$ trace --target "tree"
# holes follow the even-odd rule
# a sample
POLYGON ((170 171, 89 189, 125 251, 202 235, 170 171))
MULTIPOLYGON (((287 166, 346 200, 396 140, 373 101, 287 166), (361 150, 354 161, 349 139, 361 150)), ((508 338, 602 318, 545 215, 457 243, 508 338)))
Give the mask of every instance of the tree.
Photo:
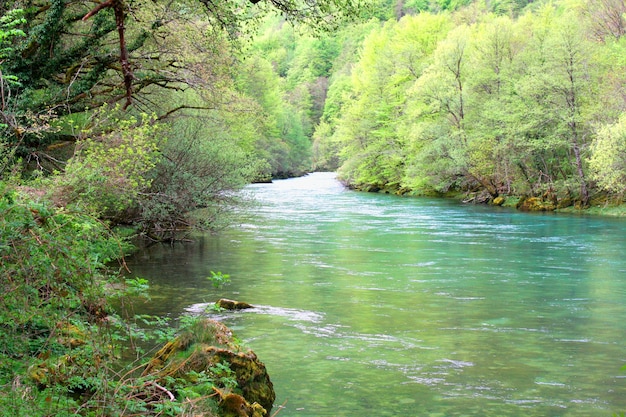
POLYGON ((407 103, 407 91, 414 82, 423 76, 431 55, 439 40, 447 30, 449 22, 446 16, 422 14, 417 16, 405 16, 399 22, 389 21, 383 28, 373 31, 364 42, 364 48, 359 61, 352 71, 351 101, 344 99, 343 115, 334 135, 343 145, 344 163, 340 174, 353 185, 359 187, 402 192, 407 160, 407 143, 410 121, 405 115, 407 103))
POLYGON ((468 57, 469 28, 463 25, 451 30, 444 39, 438 42, 430 60, 422 75, 415 81, 409 92, 407 115, 417 121, 411 130, 411 159, 406 180, 407 186, 411 188, 433 189, 444 192, 461 185, 457 182, 467 175, 467 137, 465 132, 467 63, 468 57))
MULTIPOLYGON (((281 13, 288 21, 309 24, 314 30, 323 31, 336 27, 343 18, 356 16, 365 4, 359 0, 329 0, 312 2, 299 0, 270 0, 259 2, 233 0, 225 1, 202 0, 182 2, 127 0, 107 0, 95 4, 87 0, 71 2, 56 0, 32 0, 18 29, 23 31, 25 38, 18 42, 14 40, 4 62, 6 71, 20 79, 21 84, 12 94, 16 97, 14 115, 21 124, 28 126, 27 110, 36 115, 51 115, 61 117, 99 107, 104 103, 122 101, 125 108, 138 99, 146 107, 151 102, 147 96, 155 87, 170 89, 182 89, 188 87, 190 81, 173 49, 169 49, 165 40, 177 23, 198 21, 203 12, 207 23, 203 36, 208 37, 221 36, 224 32, 233 39, 248 35, 264 13, 281 13)), ((55 137, 40 138, 29 134, 21 144, 27 147, 36 148, 55 137)), ((20 2, 7 0, 0 7, 0 13, 4 14, 20 2)), ((14 144, 22 139, 13 134, 11 139, 14 144)))
POLYGON ((509 193, 514 189, 519 153, 514 125, 510 116, 515 108, 513 91, 520 74, 516 68, 519 51, 524 46, 518 28, 510 18, 486 16, 480 24, 476 26, 472 33, 472 46, 470 60, 472 70, 468 80, 468 99, 473 109, 466 118, 466 132, 468 139, 467 159, 468 173, 486 189, 493 198, 502 192, 509 193))
POLYGON ((582 25, 574 13, 559 15, 557 11, 548 6, 539 12, 539 17, 532 22, 533 40, 525 57, 526 73, 519 83, 517 90, 523 105, 517 117, 525 132, 529 152, 534 156, 534 166, 530 165, 527 174, 537 176, 535 192, 544 192, 553 189, 561 189, 573 194, 585 205, 589 200, 589 187, 586 170, 586 153, 592 134, 592 125, 595 115, 592 97, 599 86, 597 61, 592 46, 582 30, 582 25))
POLYGON ((573 19, 567 19, 567 23, 559 28, 558 48, 556 56, 563 78, 553 86, 560 98, 565 111, 562 121, 566 127, 565 133, 574 156, 574 163, 580 186, 580 198, 583 205, 587 205, 589 201, 589 192, 586 175, 586 169, 583 154, 588 143, 590 135, 590 126, 586 123, 584 111, 585 102, 593 95, 590 90, 592 86, 589 69, 593 64, 589 59, 592 55, 585 38, 580 32, 579 27, 573 19))
POLYGON ((12 150, 4 141, 4 136, 9 132, 20 138, 24 135, 13 114, 12 109, 13 104, 11 91, 20 85, 18 78, 4 70, 4 64, 6 57, 12 54, 13 50, 12 44, 15 38, 25 36, 25 33, 16 27, 26 22, 23 16, 25 12, 21 9, 8 10, 4 16, 0 17, 0 139, 0 175, 0 179, 10 159, 10 154, 12 150))
POLYGON ((337 57, 332 64, 332 73, 328 80, 320 122, 315 128, 313 135, 314 169, 321 169, 336 170, 340 165, 339 154, 342 146, 338 137, 335 133, 341 122, 342 109, 353 99, 352 94, 353 87, 351 77, 355 63, 359 58, 363 41, 371 32, 378 29, 381 24, 376 20, 372 19, 368 22, 352 25, 336 34, 341 48, 337 57))
POLYGON ((140 195, 133 212, 133 222, 140 225, 143 232, 150 238, 158 241, 179 239, 191 230, 217 230, 231 224, 233 208, 245 204, 244 198, 237 193, 247 184, 259 177, 259 173, 263 168, 264 162, 255 157, 237 137, 238 133, 229 122, 228 115, 223 112, 213 111, 208 113, 204 112, 185 117, 178 117, 173 123, 169 123, 165 134, 167 139, 161 141, 160 147, 162 155, 157 161, 152 171, 147 177, 151 182, 140 195))
POLYGON ((590 0, 585 3, 585 12, 590 19, 593 36, 597 39, 603 42, 609 38, 616 40, 622 37, 626 32, 626 21, 624 17, 626 13, 626 3, 622 0, 590 0))
POLYGON ((592 144, 591 149, 590 167, 593 177, 598 183, 600 187, 610 192, 622 195, 626 190, 626 115, 622 115, 619 120, 615 124, 603 126, 599 130, 595 139, 592 144))
POLYGON ((354 99, 346 108, 337 133, 343 143, 342 152, 345 156, 345 161, 339 173, 354 186, 367 186, 375 189, 398 188, 402 170, 402 139, 396 135, 394 121, 399 115, 403 105, 402 80, 398 75, 397 67, 398 63, 391 45, 395 22, 388 22, 384 27, 370 34, 365 41, 361 58, 352 72, 352 92, 354 99))

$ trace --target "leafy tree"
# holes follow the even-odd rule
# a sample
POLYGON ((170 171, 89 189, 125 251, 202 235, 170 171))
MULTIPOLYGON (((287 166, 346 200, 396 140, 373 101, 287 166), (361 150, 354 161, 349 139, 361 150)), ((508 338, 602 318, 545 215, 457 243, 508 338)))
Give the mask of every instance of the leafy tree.
MULTIPOLYGON (((288 21, 308 24, 315 30, 327 30, 342 22, 342 17, 355 17, 364 5, 360 1, 334 0, 311 2, 296 0, 275 0, 259 2, 202 0, 176 3, 160 1, 155 2, 108 0, 95 4, 86 0, 71 2, 56 0, 34 0, 30 5, 23 20, 14 28, 21 30, 25 36, 5 53, 4 70, 20 80, 21 86, 14 91, 15 103, 14 115, 21 125, 29 126, 28 110, 35 116, 46 115, 61 116, 83 112, 88 108, 98 108, 104 103, 122 101, 125 108, 138 99, 145 107, 150 102, 148 98, 141 99, 157 87, 171 89, 185 88, 191 81, 175 53, 176 49, 164 41, 176 28, 180 22, 190 22, 190 16, 201 16, 204 11, 207 25, 203 37, 219 37, 225 32, 234 39, 250 32, 264 14, 280 12, 288 21)), ((29 133, 24 139, 14 134, 10 139, 13 144, 21 143, 24 156, 56 137, 41 138, 29 133)), ((4 14, 20 3, 16 1, 9 1, 0 6, 0 13, 4 14)))
POLYGON ((494 197, 502 192, 509 193, 515 188, 518 160, 520 151, 511 114, 515 109, 514 89, 520 75, 517 69, 519 52, 524 43, 517 27, 509 17, 487 17, 472 33, 471 66, 473 70, 469 78, 469 100, 474 111, 469 113, 466 128, 468 139, 468 172, 494 197))
POLYGON ((558 29, 558 38, 555 57, 558 67, 554 72, 562 77, 552 88, 557 90, 564 117, 559 121, 565 125, 564 133, 570 149, 573 154, 573 162, 580 187, 580 198, 583 205, 587 205, 589 201, 589 189, 586 171, 586 159, 584 154, 588 145, 591 131, 586 107, 589 99, 594 96, 593 89, 594 66, 592 49, 576 21, 566 17, 562 25, 558 29))
POLYGON ((256 154, 259 158, 268 162, 270 168, 269 177, 286 177, 296 175, 300 175, 308 170, 310 166, 310 141, 306 135, 303 120, 306 120, 302 107, 296 107, 287 100, 284 88, 284 82, 273 69, 270 62, 258 55, 254 55, 245 61, 237 75, 236 81, 238 90, 251 98, 257 103, 253 111, 257 113, 258 121, 257 139, 255 143, 256 154))
POLYGON ((16 76, 9 73, 5 70, 4 65, 7 56, 11 55, 14 49, 12 45, 16 38, 25 36, 25 33, 17 27, 25 22, 23 9, 14 9, 9 11, 0 18, 0 125, 0 178, 10 160, 12 148, 5 142, 4 138, 9 132, 13 132, 20 139, 23 135, 22 128, 18 124, 15 118, 12 110, 13 104, 11 101, 11 91, 20 85, 19 80, 16 76))
POLYGON ((341 176, 354 186, 359 187, 399 191, 402 187, 407 154, 406 140, 410 122, 403 124, 408 87, 421 77, 429 59, 447 25, 446 17, 424 14, 419 16, 406 16, 398 22, 388 22, 384 27, 373 30, 364 42, 364 49, 357 64, 353 68, 351 78, 342 75, 334 77, 335 83, 330 87, 324 118, 327 123, 316 132, 316 149, 332 148, 341 143, 344 161, 341 170, 341 176))
POLYGON ((601 41, 605 41, 611 38, 617 40, 626 34, 626 22, 624 15, 626 12, 626 4, 620 0, 591 0, 584 3, 584 10, 590 21, 592 34, 597 39, 601 41))
POLYGON ((421 174, 415 179, 410 177, 404 180, 409 187, 429 185, 437 191, 446 191, 450 188, 460 186, 458 180, 468 175, 467 162, 467 138, 465 128, 466 106, 466 86, 468 54, 469 29, 465 26, 459 26, 448 33, 445 39, 438 43, 432 55, 432 61, 424 70, 423 74, 416 80, 410 92, 408 114, 419 121, 420 125, 411 133, 413 154, 415 158, 411 163, 410 172, 421 174))
POLYGON ((379 29, 380 23, 373 19, 367 22, 354 25, 336 34, 336 38, 340 39, 341 50, 333 63, 332 75, 328 79, 328 85, 325 89, 325 98, 321 118, 313 133, 314 169, 336 170, 340 166, 339 156, 341 144, 339 139, 335 132, 341 121, 342 107, 353 99, 352 94, 353 87, 351 77, 355 61, 359 59, 361 45, 366 37, 373 31, 379 29))
POLYGON ((593 177, 603 189, 621 195, 626 191, 626 116, 622 115, 617 123, 601 127, 591 147, 591 152, 590 165, 593 177))
MULTIPOLYGON (((485 10, 477 6, 455 14, 453 18, 468 25, 458 24, 450 31, 451 19, 443 14, 438 27, 432 14, 424 13, 412 20, 406 16, 397 23, 388 22, 383 28, 373 29, 363 43, 363 49, 349 77, 338 66, 330 81, 324 114, 314 136, 316 160, 327 164, 338 159, 331 154, 339 152, 342 176, 351 184, 364 189, 391 188, 418 191, 460 189, 486 192, 492 198, 502 193, 573 197, 585 205, 592 196, 594 184, 588 175, 590 147, 598 123, 614 124, 619 113, 624 111, 622 72, 624 66, 621 37, 604 38, 604 44, 593 43, 588 31, 593 23, 589 11, 579 5, 532 5, 520 17, 515 16, 527 3, 511 3, 505 14, 502 3, 490 2, 485 10), (412 21, 416 26, 420 29, 412 33, 412 21), (488 14, 488 8, 498 13, 488 14)), ((397 2, 396 7, 406 7, 407 2, 397 2)))
POLYGON ((380 189, 393 182, 397 185, 398 171, 402 156, 397 152, 401 150, 400 140, 395 133, 395 128, 392 121, 402 107, 402 95, 396 93, 400 86, 391 86, 391 80, 395 75, 395 63, 391 45, 390 33, 393 29, 394 23, 390 22, 379 30, 371 33, 364 43, 364 49, 360 59, 352 74, 353 100, 347 107, 336 134, 344 144, 343 152, 346 160, 341 170, 341 175, 355 186, 365 185, 380 189))
POLYGON ((586 155, 594 114, 591 99, 597 86, 597 65, 590 45, 575 15, 571 14, 560 16, 550 6, 542 9, 532 23, 532 41, 525 55, 526 72, 518 85, 517 92, 521 98, 521 106, 516 118, 523 127, 521 131, 526 137, 528 150, 534 159, 527 167, 526 174, 535 178, 532 182, 536 192, 554 188, 562 189, 577 195, 584 205, 589 200, 589 189, 586 171, 586 155))
POLYGON ((150 179, 150 185, 145 188, 136 204, 134 212, 136 223, 140 224, 145 234, 153 240, 175 240, 187 234, 191 230, 215 230, 230 224, 233 208, 242 205, 244 199, 236 193, 258 176, 264 165, 242 146, 237 146, 236 132, 230 130, 223 116, 217 113, 209 117, 202 114, 180 118, 170 125, 165 132, 167 139, 160 142, 159 146, 162 157, 157 161, 151 174, 146 177, 150 179))
POLYGON ((287 74, 286 83, 286 89, 290 92, 288 96, 291 103, 302 110, 303 123, 307 137, 312 137, 313 126, 318 124, 322 115, 328 87, 328 78, 331 73, 332 66, 340 51, 339 38, 325 35, 315 38, 309 36, 299 37, 294 52, 294 56, 287 74))
POLYGON ((85 138, 78 143, 75 154, 69 161, 63 175, 56 177, 55 200, 64 206, 77 205, 101 218, 119 222, 127 222, 129 215, 137 206, 142 196, 151 185, 151 179, 148 174, 155 168, 160 158, 159 145, 159 126, 152 123, 148 116, 144 115, 141 121, 132 117, 124 119, 113 117, 109 120, 99 119, 100 129, 95 128, 82 132, 85 138), (115 130, 109 130, 111 125, 115 125, 115 130))

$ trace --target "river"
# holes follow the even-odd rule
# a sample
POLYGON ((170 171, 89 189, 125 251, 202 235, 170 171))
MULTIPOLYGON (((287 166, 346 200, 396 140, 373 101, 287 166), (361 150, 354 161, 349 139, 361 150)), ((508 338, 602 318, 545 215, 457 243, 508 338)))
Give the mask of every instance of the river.
POLYGON ((626 268, 626 220, 539 213, 523 213, 503 208, 469 205, 444 199, 410 198, 346 191, 330 173, 317 173, 304 177, 248 187, 260 204, 241 226, 183 244, 152 246, 127 260, 133 274, 150 280, 152 301, 135 305, 136 312, 177 317, 184 313, 206 314, 224 321, 266 364, 278 395, 274 410, 286 401, 278 417, 449 416, 607 416, 626 411, 626 268), (254 304, 257 308, 239 312, 205 313, 205 307, 222 296, 254 304), (206 278, 212 270, 230 274, 232 283, 215 290, 206 278))

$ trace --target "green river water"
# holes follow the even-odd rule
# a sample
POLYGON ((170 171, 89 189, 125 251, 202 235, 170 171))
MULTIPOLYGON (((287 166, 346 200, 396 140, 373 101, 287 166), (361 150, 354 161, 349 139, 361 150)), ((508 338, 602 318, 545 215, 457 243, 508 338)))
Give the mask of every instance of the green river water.
POLYGON ((177 317, 185 313, 205 314, 224 321, 266 364, 278 395, 274 409, 287 400, 278 417, 449 416, 608 416, 626 411, 626 327, 626 220, 547 214, 529 214, 501 208, 467 205, 443 199, 407 198, 347 191, 328 172, 248 187, 260 204, 240 227, 201 237, 192 243, 149 247, 127 261, 134 274, 150 280, 152 300, 135 306, 136 312, 177 317), (205 313, 205 306, 222 296, 248 302, 258 307, 243 312, 205 313), (231 274, 232 283, 216 290, 206 278, 212 270, 231 274))

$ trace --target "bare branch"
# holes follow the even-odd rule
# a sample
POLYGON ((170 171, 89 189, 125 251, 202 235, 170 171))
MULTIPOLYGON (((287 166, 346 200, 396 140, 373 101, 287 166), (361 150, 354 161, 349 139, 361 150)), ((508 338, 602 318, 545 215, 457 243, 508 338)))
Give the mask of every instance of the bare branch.
POLYGON ((181 105, 177 107, 170 110, 156 119, 156 121, 159 121, 164 119, 168 117, 174 113, 184 109, 199 110, 214 110, 214 107, 208 106, 195 106, 181 105))

